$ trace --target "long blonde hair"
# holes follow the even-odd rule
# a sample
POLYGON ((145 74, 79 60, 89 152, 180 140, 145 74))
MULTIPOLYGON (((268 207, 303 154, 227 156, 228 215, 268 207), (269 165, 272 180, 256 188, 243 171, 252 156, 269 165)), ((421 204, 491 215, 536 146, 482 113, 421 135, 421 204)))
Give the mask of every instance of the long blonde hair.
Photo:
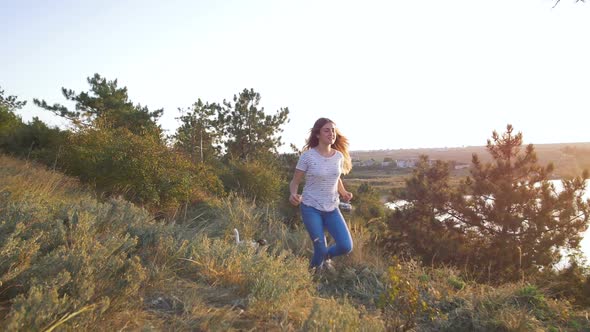
MULTIPOLYGON (((343 136, 336 126, 336 138, 335 142, 330 147, 337 150, 343 154, 344 158, 343 169, 343 173, 345 174, 349 173, 352 168, 352 164, 350 155, 348 149, 349 143, 347 138, 343 136)), ((317 146, 318 146, 319 142, 318 136, 322 127, 328 123, 336 124, 333 121, 327 118, 319 118, 314 124, 313 128, 310 130, 310 134, 302 150, 308 150, 317 146)))

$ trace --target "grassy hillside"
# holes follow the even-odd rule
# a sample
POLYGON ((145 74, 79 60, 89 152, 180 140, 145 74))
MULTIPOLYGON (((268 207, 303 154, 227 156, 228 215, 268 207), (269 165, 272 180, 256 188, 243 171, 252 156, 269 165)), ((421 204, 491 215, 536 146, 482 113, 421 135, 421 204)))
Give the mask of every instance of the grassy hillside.
POLYGON ((410 259, 403 260, 384 257, 377 246, 379 233, 363 220, 348 219, 356 247, 351 255, 336 260, 336 270, 313 274, 307 268, 311 244, 304 229, 297 225, 289 227, 272 206, 259 206, 235 196, 189 210, 186 223, 161 224, 145 211, 121 199, 102 199, 72 178, 11 158, 0 156, 0 326, 7 331, 24 330, 62 331, 163 330, 193 331, 197 330, 376 331, 384 330, 455 331, 577 331, 590 328, 586 312, 572 307, 568 302, 553 300, 541 289, 529 283, 508 284, 495 288, 470 282, 459 270, 427 268, 410 259), (238 228, 245 239, 265 238, 269 245, 258 249, 233 244, 232 228, 238 228))

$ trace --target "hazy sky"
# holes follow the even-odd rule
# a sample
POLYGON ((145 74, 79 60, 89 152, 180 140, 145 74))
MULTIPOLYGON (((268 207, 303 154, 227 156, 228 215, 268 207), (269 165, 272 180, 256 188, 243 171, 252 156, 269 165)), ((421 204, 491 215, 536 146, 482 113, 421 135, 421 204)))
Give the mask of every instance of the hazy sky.
POLYGON ((37 115, 50 124, 60 124, 59 119, 33 105, 32 98, 64 103, 60 90, 61 86, 80 91, 88 91, 87 77, 97 73, 128 87, 131 100, 154 109, 166 109, 160 124, 172 132, 177 126, 178 107, 187 107, 199 98, 213 103, 229 99, 244 88, 253 88, 262 94, 261 104, 269 114, 286 105, 291 110, 290 121, 284 128, 284 141, 301 147, 311 125, 320 116, 332 118, 350 140, 352 150, 371 149, 483 145, 494 129, 502 131, 508 122, 524 134, 526 143, 577 142, 590 140, 590 5, 563 0, 555 9, 551 0, 503 0, 279 1, 138 1, 20 1, 2 0, 0 4, 0 86, 8 93, 29 101, 21 115, 26 121, 37 115))

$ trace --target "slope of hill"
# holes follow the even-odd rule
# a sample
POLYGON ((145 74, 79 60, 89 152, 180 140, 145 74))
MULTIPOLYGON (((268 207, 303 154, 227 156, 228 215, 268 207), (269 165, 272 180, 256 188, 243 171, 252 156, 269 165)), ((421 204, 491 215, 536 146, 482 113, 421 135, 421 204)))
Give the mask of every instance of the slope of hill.
POLYGON ((7 330, 76 330, 93 331, 116 330, 271 330, 340 331, 421 330, 425 331, 518 330, 552 330, 572 331, 590 328, 588 320, 567 302, 550 299, 543 291, 530 284, 508 284, 495 288, 471 282, 457 270, 427 268, 412 260, 393 260, 382 257, 364 221, 349 219, 356 247, 352 254, 337 261, 336 270, 313 274, 307 268, 311 244, 303 227, 288 227, 272 207, 257 205, 234 196, 189 211, 187 220, 181 224, 164 224, 156 222, 148 212, 120 199, 99 199, 74 179, 27 163, 0 155, 0 325, 7 330), (259 249, 234 244, 232 235, 233 228, 239 229, 244 238, 265 237, 270 245, 259 249))

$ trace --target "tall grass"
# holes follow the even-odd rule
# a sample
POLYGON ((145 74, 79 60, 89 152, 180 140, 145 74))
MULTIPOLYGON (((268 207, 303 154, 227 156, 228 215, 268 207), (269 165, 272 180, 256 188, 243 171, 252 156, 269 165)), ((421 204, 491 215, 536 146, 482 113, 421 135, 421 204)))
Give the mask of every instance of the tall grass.
MULTIPOLYGON (((191 216, 190 222, 176 225, 156 223, 149 213, 123 200, 115 199, 100 202, 74 179, 6 157, 0 157, 0 301, 2 305, 0 324, 10 330, 85 330, 162 328, 220 330, 259 327, 299 330, 312 312, 316 283, 307 268, 306 234, 302 229, 289 230, 271 208, 255 208, 252 203, 233 196, 221 202, 203 217, 191 216), (244 238, 263 237, 271 244, 262 250, 233 244, 232 228, 239 228, 244 238)), ((360 312, 352 310, 352 314, 360 321, 360 312)))
POLYGON ((204 207, 189 209, 178 224, 158 222, 148 212, 121 199, 98 200, 92 191, 79 185, 76 180, 31 164, 0 156, 0 326, 6 330, 75 331, 133 330, 224 331, 231 330, 340 331, 418 330, 423 331, 500 330, 513 331, 542 329, 559 331, 588 329, 590 325, 582 312, 563 301, 553 301, 534 285, 516 284, 493 288, 471 282, 452 268, 436 269, 426 268, 414 261, 384 259, 375 243, 375 236, 362 219, 351 218, 349 222, 355 245, 353 254, 335 259, 335 272, 310 273, 308 266, 312 245, 302 224, 288 225, 274 207, 255 203, 234 195, 204 207), (235 244, 232 231, 236 227, 244 239, 265 238, 269 245, 257 248, 235 244))

